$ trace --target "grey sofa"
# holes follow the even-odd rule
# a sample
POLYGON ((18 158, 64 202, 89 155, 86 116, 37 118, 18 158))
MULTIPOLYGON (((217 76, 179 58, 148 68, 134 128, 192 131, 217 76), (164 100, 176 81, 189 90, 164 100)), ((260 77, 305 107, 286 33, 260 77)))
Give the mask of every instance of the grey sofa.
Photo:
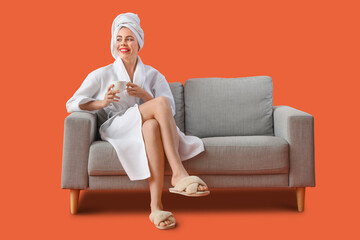
MULTIPOLYGON (((191 159, 182 162, 190 175, 198 175, 205 181, 210 189, 221 188, 268 187, 296 188, 298 211, 304 211, 305 187, 315 187, 314 150, 314 120, 312 115, 287 106, 273 106, 272 93, 273 87, 271 78, 266 76, 240 78, 202 78, 186 80, 184 87, 181 83, 169 83, 176 103, 176 112, 175 119, 178 127, 186 134, 200 137, 204 143, 205 151, 191 159)), ((65 120, 61 188, 70 190, 71 213, 76 214, 80 190, 91 189, 148 189, 148 181, 130 181, 123 169, 112 146, 99 138, 98 128, 104 120, 104 112, 100 110, 97 114, 78 112, 70 114, 65 120)), ((171 169, 166 161, 164 189, 170 187, 171 169)))

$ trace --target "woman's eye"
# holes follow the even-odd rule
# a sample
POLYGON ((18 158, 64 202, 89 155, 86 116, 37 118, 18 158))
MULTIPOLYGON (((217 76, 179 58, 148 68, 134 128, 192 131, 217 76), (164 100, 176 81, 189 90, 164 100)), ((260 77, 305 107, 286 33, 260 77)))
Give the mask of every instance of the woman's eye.
POLYGON ((129 39, 131 38, 127 39, 128 41, 132 41, 134 39, 129 39))
POLYGON ((121 41, 122 40, 118 38, 117 41, 121 41))

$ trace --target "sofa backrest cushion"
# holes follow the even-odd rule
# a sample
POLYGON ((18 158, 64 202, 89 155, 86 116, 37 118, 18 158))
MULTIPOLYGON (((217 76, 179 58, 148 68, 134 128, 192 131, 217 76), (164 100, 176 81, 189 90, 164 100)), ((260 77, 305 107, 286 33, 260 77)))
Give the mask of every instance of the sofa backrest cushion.
POLYGON ((176 109, 175 116, 174 116, 176 124, 183 133, 185 128, 184 125, 184 88, 182 83, 178 82, 171 82, 173 83, 169 83, 170 88, 172 92, 175 102, 175 107, 176 109))
POLYGON ((231 78, 204 78, 190 79, 185 82, 184 90, 185 110, 185 134, 201 137, 232 136, 261 135, 273 135, 273 120, 272 116, 273 110, 273 100, 272 95, 273 91, 272 80, 269 76, 259 76, 255 77, 231 78))

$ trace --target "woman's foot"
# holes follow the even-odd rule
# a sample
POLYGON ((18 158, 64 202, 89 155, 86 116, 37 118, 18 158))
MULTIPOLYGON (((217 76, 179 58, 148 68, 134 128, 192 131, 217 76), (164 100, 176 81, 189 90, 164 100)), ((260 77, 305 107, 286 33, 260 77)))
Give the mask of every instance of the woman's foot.
MULTIPOLYGON (((163 208, 162 204, 158 204, 158 205, 151 206, 151 211, 152 213, 156 211, 160 211, 164 209, 163 208)), ((164 227, 169 225, 173 223, 174 222, 168 219, 167 219, 163 221, 162 221, 158 224, 159 226, 164 227)))
MULTIPOLYGON (((184 173, 180 175, 177 175, 173 174, 171 181, 172 186, 174 186, 183 178, 189 176, 189 174, 188 173, 184 173)), ((200 185, 199 183, 197 190, 200 191, 207 191, 208 189, 208 187, 203 185, 200 185)))

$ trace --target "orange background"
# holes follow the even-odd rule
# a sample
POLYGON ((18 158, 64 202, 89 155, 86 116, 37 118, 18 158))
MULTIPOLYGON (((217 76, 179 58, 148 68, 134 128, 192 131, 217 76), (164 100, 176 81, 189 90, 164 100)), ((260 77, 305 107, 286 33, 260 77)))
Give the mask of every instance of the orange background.
POLYGON ((102 1, 17 1, 1 3, 1 47, 2 98, 1 191, 1 228, 0 235, 2 239, 27 239, 32 236, 42 239, 98 239, 126 239, 156 237, 171 239, 202 238, 217 239, 229 234, 244 239, 312 239, 325 237, 329 239, 354 239, 358 237, 359 198, 357 189, 359 181, 358 127, 359 57, 359 1, 213 1, 102 1), (139 15, 145 35, 145 43, 140 55, 144 63, 154 67, 164 74, 169 82, 183 82, 187 79, 199 77, 236 77, 266 75, 273 77, 274 93, 274 105, 288 105, 311 114, 315 117, 316 188, 307 188, 305 211, 297 214, 294 191, 270 189, 227 191, 214 191, 208 198, 192 199, 164 194, 164 208, 173 212, 179 226, 173 231, 158 231, 149 221, 149 193, 98 192, 82 191, 78 216, 69 213, 69 191, 60 188, 64 118, 68 115, 64 104, 78 88, 90 71, 114 62, 110 50, 110 30, 113 19, 120 13, 133 12, 139 15))

